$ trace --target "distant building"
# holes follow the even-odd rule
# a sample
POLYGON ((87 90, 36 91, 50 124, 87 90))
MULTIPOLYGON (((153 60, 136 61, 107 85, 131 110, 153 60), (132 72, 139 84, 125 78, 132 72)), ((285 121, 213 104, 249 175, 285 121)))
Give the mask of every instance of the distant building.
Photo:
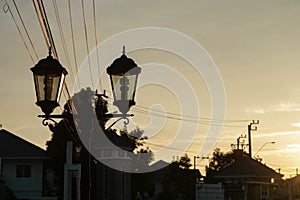
POLYGON ((117 148, 108 148, 103 145, 99 145, 102 146, 98 148, 99 152, 97 159, 101 161, 96 164, 96 168, 94 176, 95 176, 96 180, 95 188, 96 192, 95 196, 97 200, 119 199, 126 200, 132 200, 131 193, 131 178, 130 173, 125 172, 116 170, 107 166, 119 166, 125 171, 129 170, 132 164, 132 159, 128 155, 126 151, 125 152, 117 148))
POLYGON ((195 186, 198 180, 199 180, 203 177, 198 169, 184 169, 180 167, 174 163, 169 163, 160 160, 149 167, 155 171, 151 172, 153 178, 152 180, 154 185, 155 193, 155 197, 158 197, 158 199, 195 199, 195 186))
POLYGON ((300 200, 300 175, 296 175, 296 176, 286 180, 285 182, 286 182, 288 192, 288 196, 289 196, 288 200, 300 200))
POLYGON ((225 192, 224 200, 269 200, 282 199, 280 191, 280 186, 282 182, 282 175, 276 172, 272 169, 261 163, 253 159, 246 155, 243 155, 238 159, 231 165, 221 170, 216 177, 222 182, 225 192))
POLYGON ((44 150, 13 134, 1 128, 0 133, 0 148, 1 170, 1 178, 6 186, 9 188, 18 199, 25 199, 29 200, 34 199, 36 200, 41 199, 56 199, 54 198, 49 198, 45 197, 44 189, 45 183, 44 179, 45 175, 44 161, 51 159, 44 150))

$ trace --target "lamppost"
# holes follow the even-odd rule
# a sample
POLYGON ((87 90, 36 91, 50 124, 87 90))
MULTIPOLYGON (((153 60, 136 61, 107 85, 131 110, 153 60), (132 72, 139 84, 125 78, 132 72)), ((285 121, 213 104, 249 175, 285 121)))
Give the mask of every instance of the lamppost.
POLYGON ((262 145, 256 153, 255 152, 254 158, 256 158, 258 153, 262 150, 265 145, 270 144, 275 144, 275 142, 273 141, 271 142, 267 142, 262 145))
MULTIPOLYGON (((35 87, 37 100, 36 105, 40 106, 45 115, 39 115, 38 117, 44 118, 42 122, 44 126, 48 125, 47 120, 57 123, 52 118, 66 118, 62 115, 50 115, 59 104, 59 101, 65 77, 68 73, 66 69, 59 63, 59 61, 51 56, 51 48, 50 48, 48 57, 39 61, 31 70, 33 73, 35 87)), ((129 58, 125 55, 125 47, 123 47, 123 52, 120 58, 115 59, 111 65, 107 68, 107 72, 110 77, 110 79, 114 100, 113 104, 117 106, 121 114, 105 114, 109 117, 119 118, 113 124, 109 126, 109 128, 122 119, 126 119, 128 124, 128 117, 133 116, 132 114, 127 114, 131 106, 136 105, 134 100, 136 91, 138 76, 141 72, 141 68, 137 66, 133 59, 129 58)), ((105 94, 95 94, 98 96, 105 96, 105 94)))

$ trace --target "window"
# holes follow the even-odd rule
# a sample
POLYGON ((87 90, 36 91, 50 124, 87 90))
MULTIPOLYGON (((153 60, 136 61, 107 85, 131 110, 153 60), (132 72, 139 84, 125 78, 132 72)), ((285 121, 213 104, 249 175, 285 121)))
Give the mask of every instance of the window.
POLYGON ((268 200, 269 199, 269 195, 268 186, 264 185, 262 185, 261 188, 261 200, 268 200))
POLYGON ((125 157, 125 151, 122 149, 120 149, 119 152, 119 157, 125 157))
POLYGON ((21 165, 17 165, 16 168, 16 177, 18 178, 27 177, 31 177, 31 165, 27 164, 19 164, 21 165))

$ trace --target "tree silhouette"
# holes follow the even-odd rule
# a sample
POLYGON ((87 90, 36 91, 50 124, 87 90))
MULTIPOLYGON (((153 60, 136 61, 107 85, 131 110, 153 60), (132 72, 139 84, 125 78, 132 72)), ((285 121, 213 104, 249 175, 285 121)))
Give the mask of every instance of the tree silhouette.
POLYGON ((194 193, 196 179, 201 177, 199 170, 190 170, 189 168, 192 166, 190 162, 192 160, 187 156, 189 155, 185 154, 182 156, 177 160, 173 162, 168 166, 164 169, 163 170, 162 168, 164 177, 163 180, 163 191, 157 198, 157 200, 178 199, 188 200, 193 199, 195 198, 194 193))
POLYGON ((174 164, 176 164, 181 168, 185 169, 189 169, 192 165, 191 163, 191 159, 189 158, 187 154, 184 154, 184 155, 180 157, 181 158, 175 161, 174 160, 174 164))
POLYGON ((226 153, 221 151, 219 148, 216 148, 213 153, 213 155, 209 162, 209 164, 210 165, 206 166, 206 175, 205 182, 209 183, 213 183, 217 182, 214 177, 219 171, 228 166, 232 164, 234 161, 242 156, 247 153, 242 150, 239 150, 235 149, 231 151, 226 153))
MULTIPOLYGON (((90 194, 92 194, 91 199, 94 199, 93 193, 97 193, 96 189, 90 188, 90 185, 95 185, 97 181, 92 175, 98 162, 96 160, 89 152, 87 148, 84 144, 91 144, 94 135, 99 134, 99 127, 103 130, 106 137, 115 145, 129 152, 134 152, 132 159, 146 166, 153 160, 153 154, 149 148, 143 148, 144 141, 148 138, 143 137, 143 131, 137 128, 129 133, 126 128, 118 132, 117 130, 111 128, 105 129, 106 124, 111 118, 113 116, 108 114, 108 102, 100 95, 95 96, 95 93, 89 88, 87 88, 74 95, 72 99, 68 101, 64 107, 63 115, 66 117, 59 122, 58 124, 48 126, 53 133, 52 138, 46 143, 47 147, 47 151, 51 154, 55 161, 51 164, 56 170, 59 177, 63 178, 63 168, 66 158, 66 141, 72 141, 76 148, 82 149, 79 156, 73 148, 73 159, 75 163, 81 163, 82 168, 81 199, 88 199, 90 194)), ((60 200, 62 197, 62 179, 58 184, 60 187, 60 200)))

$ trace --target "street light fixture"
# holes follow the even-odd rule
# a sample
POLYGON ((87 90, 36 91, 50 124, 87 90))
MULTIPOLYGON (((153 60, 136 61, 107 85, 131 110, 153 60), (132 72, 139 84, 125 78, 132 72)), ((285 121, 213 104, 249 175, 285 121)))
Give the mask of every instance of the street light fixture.
POLYGON ((51 54, 51 49, 49 49, 49 54, 46 58, 41 60, 33 67, 30 69, 33 73, 35 87, 37 100, 36 104, 40 107, 45 114, 45 118, 49 118, 54 109, 59 105, 59 101, 62 89, 64 83, 65 77, 68 73, 66 69, 60 64, 58 60, 53 58, 51 54))
POLYGON ((255 152, 254 158, 256 158, 257 154, 262 150, 265 145, 270 144, 275 144, 275 141, 271 141, 273 142, 267 142, 262 145, 256 153, 255 152))
MULTIPOLYGON (((45 115, 38 115, 44 119, 42 123, 46 126, 48 125, 47 120, 55 122, 52 118, 65 118, 65 115, 51 115, 54 109, 58 106, 63 84, 64 84, 65 77, 68 73, 66 69, 59 63, 59 61, 51 56, 51 50, 50 48, 48 57, 39 61, 31 70, 33 74, 37 100, 36 104, 41 108, 45 115)), ((135 101, 134 101, 137 84, 138 76, 141 72, 141 68, 137 66, 133 59, 129 58, 125 55, 125 47, 123 47, 123 55, 119 58, 115 59, 111 65, 107 68, 107 72, 110 76, 110 80, 114 98, 114 102, 113 104, 117 106, 121 114, 105 114, 104 117, 119 118, 106 129, 108 129, 120 120, 123 119, 128 120, 124 123, 129 123, 128 117, 134 116, 131 114, 127 114, 131 106, 135 105, 135 101)), ((105 93, 101 94, 96 94, 97 97, 106 97, 105 93)))
POLYGON ((114 100, 113 104, 118 107, 119 111, 125 116, 129 110, 131 106, 135 105, 135 101, 134 101, 137 84, 138 76, 141 72, 141 68, 137 66, 133 59, 129 58, 125 55, 125 47, 123 47, 123 55, 119 58, 115 59, 111 65, 107 69, 107 73, 109 74, 114 100))

